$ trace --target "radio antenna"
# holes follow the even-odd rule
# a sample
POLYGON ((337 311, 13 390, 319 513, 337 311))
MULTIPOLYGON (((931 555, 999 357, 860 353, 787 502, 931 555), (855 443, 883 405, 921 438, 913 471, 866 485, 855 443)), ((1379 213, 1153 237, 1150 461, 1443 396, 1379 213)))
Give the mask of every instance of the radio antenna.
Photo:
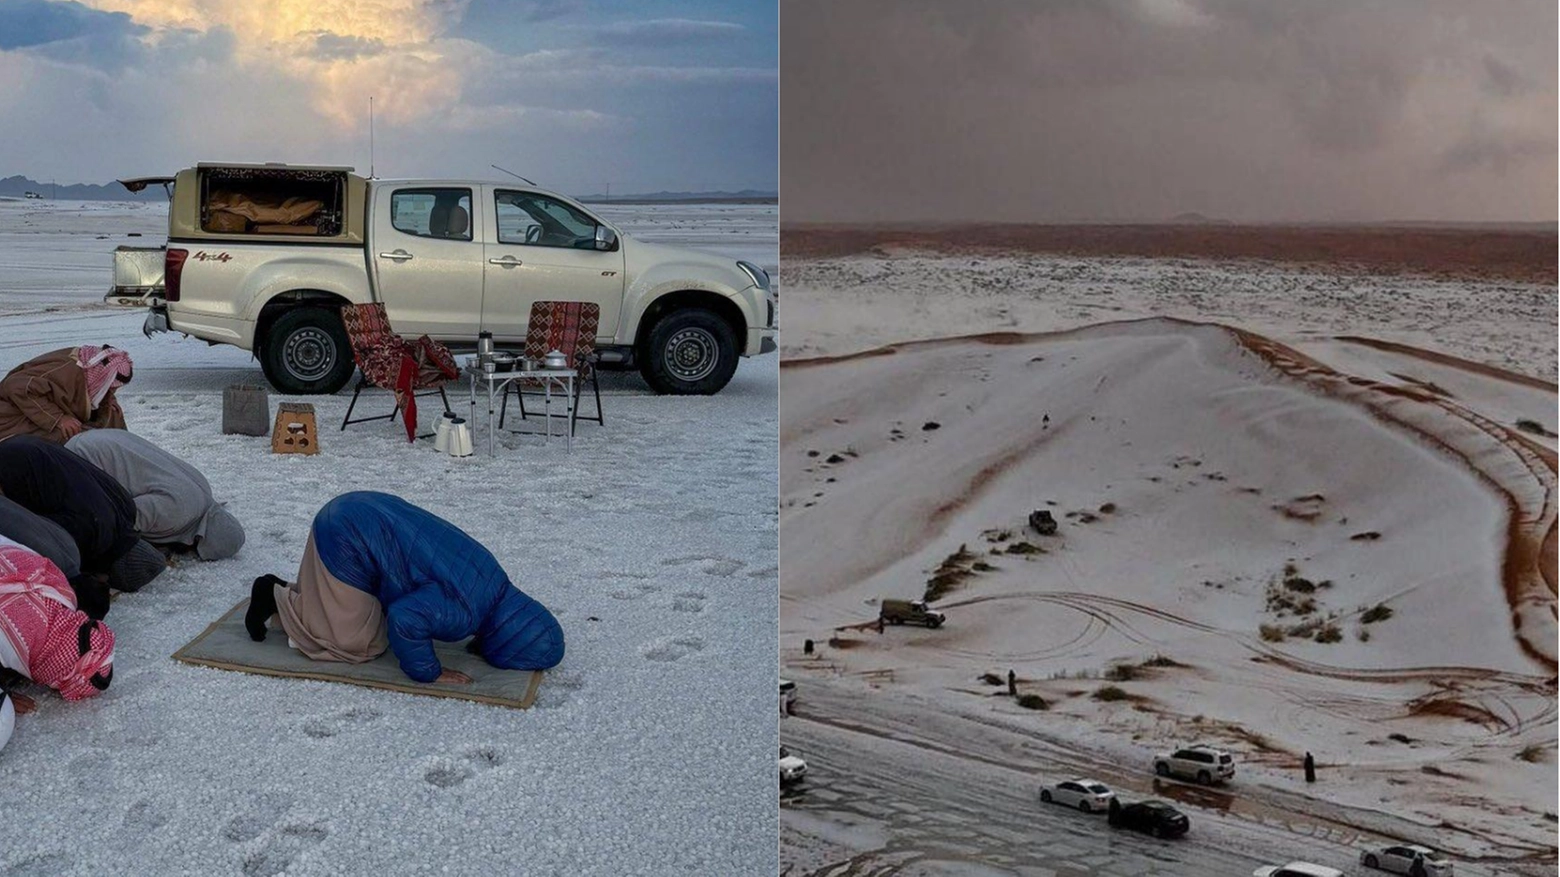
POLYGON ((526 178, 518 174, 503 168, 495 164, 491 164, 490 167, 517 178, 533 186, 538 185, 533 181, 526 178))
POLYGON ((370 127, 370 179, 375 178, 374 165, 374 127, 373 96, 369 96, 370 127))

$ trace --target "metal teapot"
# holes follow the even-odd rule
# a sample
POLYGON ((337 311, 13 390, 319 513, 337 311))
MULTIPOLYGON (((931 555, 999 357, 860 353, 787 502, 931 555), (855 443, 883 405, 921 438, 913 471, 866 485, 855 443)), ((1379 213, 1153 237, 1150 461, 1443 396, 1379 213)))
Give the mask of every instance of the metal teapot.
POLYGON ((565 369, 569 367, 568 355, 555 349, 545 354, 543 361, 544 367, 550 369, 565 369))

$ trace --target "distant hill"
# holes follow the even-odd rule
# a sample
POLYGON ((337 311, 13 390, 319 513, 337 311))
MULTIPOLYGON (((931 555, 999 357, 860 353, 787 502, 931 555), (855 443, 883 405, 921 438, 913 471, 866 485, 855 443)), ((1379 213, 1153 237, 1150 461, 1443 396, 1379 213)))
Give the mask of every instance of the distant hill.
POLYGON ((26 192, 37 192, 45 199, 68 200, 160 201, 167 199, 161 186, 151 187, 137 194, 131 194, 115 181, 103 185, 81 184, 52 185, 48 182, 40 182, 18 175, 0 178, 0 197, 22 198, 26 192))

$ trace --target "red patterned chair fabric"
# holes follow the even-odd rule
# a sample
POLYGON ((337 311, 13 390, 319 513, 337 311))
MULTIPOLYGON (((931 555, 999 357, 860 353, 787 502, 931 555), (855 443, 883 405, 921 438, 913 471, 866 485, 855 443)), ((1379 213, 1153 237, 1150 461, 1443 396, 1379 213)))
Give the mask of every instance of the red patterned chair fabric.
MULTIPOLYGON (((416 437, 416 391, 438 387, 459 376, 459 367, 448 348, 425 335, 413 341, 396 334, 391 327, 383 303, 348 305, 342 309, 342 319, 352 348, 354 360, 364 377, 358 388, 360 394, 363 383, 394 391, 397 410, 403 412, 409 441, 416 437)), ((352 407, 349 406, 343 429, 350 421, 352 407)))
POLYGON ((589 377, 594 368, 592 356, 599 323, 600 307, 595 303, 572 301, 538 301, 533 303, 529 318, 525 357, 540 361, 548 353, 554 350, 564 352, 579 371, 581 379, 589 377))
POLYGON ((341 312, 356 363, 369 383, 382 388, 394 390, 400 377, 403 357, 410 357, 415 365, 414 389, 426 389, 459 377, 459 367, 450 351, 444 346, 425 335, 411 342, 392 331, 383 303, 347 305, 341 312))
MULTIPOLYGON (((550 351, 557 350, 566 355, 577 371, 569 429, 573 430, 580 415, 581 395, 587 381, 591 384, 595 405, 595 416, 585 415, 584 419, 604 425, 599 383, 594 354, 601 307, 595 303, 572 301, 537 301, 532 305, 524 354, 526 358, 541 361, 550 351)), ((508 397, 512 390, 518 398, 522 417, 529 416, 524 403, 527 387, 545 389, 542 382, 535 380, 516 380, 505 388, 499 423, 502 428, 507 410, 508 397)))

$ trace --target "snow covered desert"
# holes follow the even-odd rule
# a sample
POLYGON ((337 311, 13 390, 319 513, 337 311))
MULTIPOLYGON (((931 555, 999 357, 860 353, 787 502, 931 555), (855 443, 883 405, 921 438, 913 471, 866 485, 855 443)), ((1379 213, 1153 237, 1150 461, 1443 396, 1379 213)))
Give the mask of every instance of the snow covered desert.
MULTIPOLYGON (((73 705, 37 687, 22 689, 38 701, 0 757, 0 875, 129 874, 772 874, 776 873, 775 705, 777 357, 744 360, 730 386, 714 397, 657 397, 632 373, 603 376, 606 427, 582 423, 571 455, 559 440, 504 436, 495 457, 447 458, 425 441, 411 447, 388 421, 337 429, 351 394, 308 398, 320 414, 321 454, 273 456, 268 439, 220 434, 222 388, 263 379, 247 353, 170 335, 142 338, 141 314, 101 306, 115 245, 160 242, 167 224, 164 205, 0 201, 0 365, 6 369, 50 348, 108 342, 132 353, 136 378, 119 393, 131 429, 197 466, 246 527, 248 542, 232 561, 184 564, 115 603, 107 619, 118 635, 115 680, 104 695, 73 705), (393 492, 459 525, 494 552, 517 585, 552 609, 566 630, 567 657, 544 677, 535 707, 524 711, 328 683, 286 680, 187 666, 168 657, 244 596, 256 575, 294 574, 314 511, 338 493, 356 488, 393 492)), ((778 266, 775 205, 612 206, 604 211, 633 234, 778 266)), ((467 396, 463 384, 450 392, 458 410, 467 396)), ((423 400, 425 429, 436 407, 423 400)))
POLYGON ((1461 875, 1553 874, 1556 860, 1556 294, 1551 282, 1364 272, 1271 262, 949 252, 881 247, 846 256, 785 258, 780 501, 782 675, 799 683, 795 715, 782 721, 781 740, 809 762, 807 780, 782 799, 782 874, 1249 874, 1254 867, 1305 859, 1356 873, 1366 845, 1417 842, 1445 849, 1461 875), (1175 843, 1126 836, 1036 799, 1040 784, 1080 775, 1102 780, 1129 798, 1170 797, 1191 816, 1191 835, 1175 843), (1231 784, 1211 789, 1155 778, 1153 754, 1197 742, 1233 750, 1238 770, 1231 784), (926 599, 947 618, 939 629, 876 624, 881 599, 926 599), (1027 518, 1048 510, 1060 527, 1042 536, 1027 518), (1319 781, 1303 782, 1301 760, 1313 753, 1319 781))

